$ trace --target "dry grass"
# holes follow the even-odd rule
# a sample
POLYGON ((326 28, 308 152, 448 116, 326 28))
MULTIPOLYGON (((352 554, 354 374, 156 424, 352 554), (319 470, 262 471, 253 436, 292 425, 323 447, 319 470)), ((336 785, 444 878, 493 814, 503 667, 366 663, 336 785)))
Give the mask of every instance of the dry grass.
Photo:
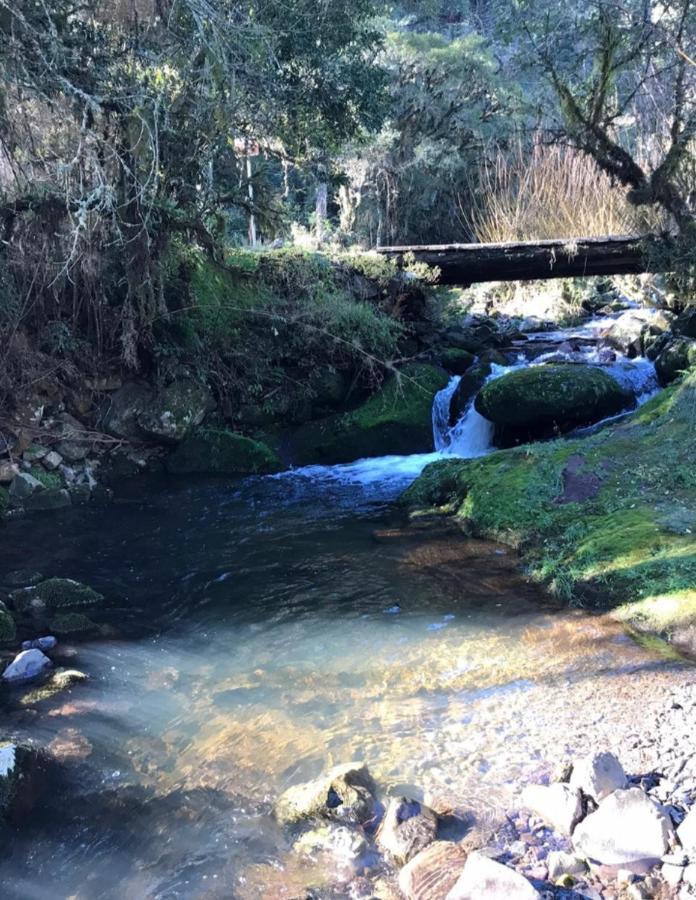
POLYGON ((475 188, 471 191, 465 209, 463 199, 460 205, 465 226, 482 242, 493 242, 555 238, 569 238, 642 233, 661 227, 660 215, 651 209, 639 209, 628 203, 624 189, 599 170, 593 160, 571 147, 546 143, 538 136, 529 147, 520 140, 508 152, 498 151, 491 162, 480 170, 475 188))

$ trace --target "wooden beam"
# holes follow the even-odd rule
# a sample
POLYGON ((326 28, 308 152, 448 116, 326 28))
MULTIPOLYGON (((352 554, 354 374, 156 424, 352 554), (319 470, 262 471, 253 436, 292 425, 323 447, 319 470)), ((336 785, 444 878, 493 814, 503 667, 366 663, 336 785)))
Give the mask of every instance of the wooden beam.
POLYGON ((402 266, 407 255, 420 262, 440 269, 439 283, 466 285, 479 282, 524 280, 603 275, 637 274, 648 270, 645 251, 650 243, 660 239, 653 236, 596 237, 594 238, 562 239, 522 242, 380 247, 376 252, 396 260, 402 266))

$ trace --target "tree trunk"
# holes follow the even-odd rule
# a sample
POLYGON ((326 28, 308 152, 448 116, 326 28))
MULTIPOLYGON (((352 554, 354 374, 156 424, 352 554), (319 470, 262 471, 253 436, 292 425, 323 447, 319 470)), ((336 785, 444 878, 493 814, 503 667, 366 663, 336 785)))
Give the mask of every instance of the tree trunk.
POLYGON ((652 236, 639 237, 612 237, 545 240, 534 242, 522 242, 389 247, 377 247, 377 252, 395 260, 402 266, 406 257, 440 269, 439 283, 466 285, 479 282, 545 279, 599 275, 637 274, 648 270, 646 251, 651 243, 661 240, 652 236))

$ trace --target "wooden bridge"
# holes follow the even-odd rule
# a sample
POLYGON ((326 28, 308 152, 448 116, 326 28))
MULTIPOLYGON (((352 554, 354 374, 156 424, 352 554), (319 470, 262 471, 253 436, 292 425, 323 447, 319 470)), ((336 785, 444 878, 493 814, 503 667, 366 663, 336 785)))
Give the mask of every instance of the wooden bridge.
POLYGON ((396 260, 402 266, 406 257, 440 269, 439 283, 465 285, 480 282, 543 279, 605 275, 637 274, 648 271, 648 247, 661 239, 654 236, 619 236, 613 237, 544 240, 531 242, 520 242, 379 247, 376 252, 396 260))

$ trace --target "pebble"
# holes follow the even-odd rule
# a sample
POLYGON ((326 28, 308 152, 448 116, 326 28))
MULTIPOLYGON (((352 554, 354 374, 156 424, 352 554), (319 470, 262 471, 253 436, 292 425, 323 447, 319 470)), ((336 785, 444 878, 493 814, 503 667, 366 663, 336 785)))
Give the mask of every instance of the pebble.
POLYGON ((45 636, 32 640, 28 640, 21 643, 22 650, 38 649, 44 652, 55 648, 58 642, 54 636, 45 636))

